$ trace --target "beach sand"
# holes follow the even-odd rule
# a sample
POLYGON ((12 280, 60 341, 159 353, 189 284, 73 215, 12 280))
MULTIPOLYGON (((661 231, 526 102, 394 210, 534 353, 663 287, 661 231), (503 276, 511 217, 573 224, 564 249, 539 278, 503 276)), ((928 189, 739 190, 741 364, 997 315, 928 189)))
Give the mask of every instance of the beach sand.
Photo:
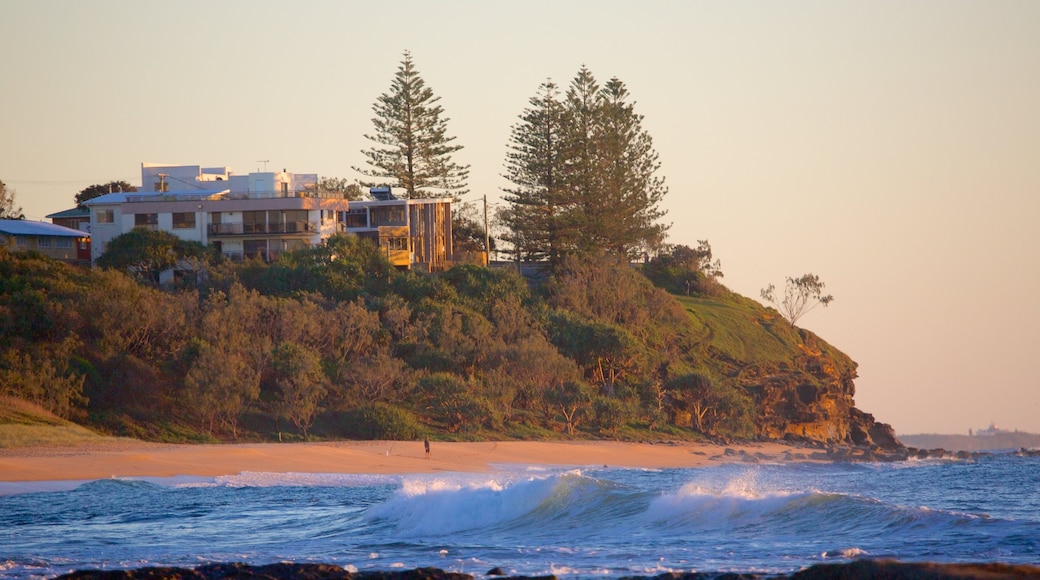
POLYGON ((213 445, 165 444, 120 439, 68 447, 28 447, 0 450, 0 482, 92 480, 114 477, 155 477, 235 475, 243 472, 392 474, 489 471, 502 464, 652 468, 700 467, 727 462, 745 461, 752 457, 768 460, 782 460, 786 451, 806 456, 806 449, 776 443, 751 443, 725 447, 699 443, 552 442, 511 441, 491 442, 431 442, 431 458, 425 458, 423 441, 362 441, 317 443, 223 444, 213 445))

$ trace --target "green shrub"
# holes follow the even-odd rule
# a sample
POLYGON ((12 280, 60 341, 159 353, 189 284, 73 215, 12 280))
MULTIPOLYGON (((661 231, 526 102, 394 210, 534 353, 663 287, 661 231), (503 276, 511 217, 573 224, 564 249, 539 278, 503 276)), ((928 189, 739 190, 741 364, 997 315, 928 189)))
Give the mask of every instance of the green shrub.
POLYGON ((595 417, 596 426, 603 432, 614 434, 633 416, 633 410, 629 404, 619 398, 600 396, 595 399, 593 403, 593 409, 595 417))
POLYGON ((417 439, 423 434, 425 430, 414 415, 407 410, 384 403, 377 402, 365 404, 346 412, 336 414, 339 418, 337 431, 339 435, 354 439, 373 440, 412 440, 417 439))

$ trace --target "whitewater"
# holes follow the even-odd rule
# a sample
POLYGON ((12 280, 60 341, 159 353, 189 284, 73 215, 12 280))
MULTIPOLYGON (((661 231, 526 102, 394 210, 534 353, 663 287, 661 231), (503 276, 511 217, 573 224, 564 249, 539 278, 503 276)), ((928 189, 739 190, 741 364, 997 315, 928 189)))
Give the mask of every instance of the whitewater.
POLYGON ((674 571, 786 573, 817 563, 868 557, 896 558, 903 561, 1040 563, 1040 459, 998 453, 967 460, 930 460, 895 463, 827 463, 727 464, 703 468, 651 470, 584 467, 579 469, 503 465, 483 474, 379 475, 244 473, 237 476, 113 479, 84 482, 0 483, 0 578, 46 578, 77 569, 117 569, 150 566, 194 566, 214 562, 323 562, 354 570, 389 570, 430 566, 481 576, 496 566, 510 574, 555 574, 570 578, 652 575, 674 571))

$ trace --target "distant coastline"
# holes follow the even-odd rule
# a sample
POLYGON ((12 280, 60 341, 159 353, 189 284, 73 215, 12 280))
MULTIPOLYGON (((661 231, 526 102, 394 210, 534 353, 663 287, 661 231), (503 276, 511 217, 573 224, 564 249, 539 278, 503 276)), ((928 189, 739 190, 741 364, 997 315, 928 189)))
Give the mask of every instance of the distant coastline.
POLYGON ((923 449, 944 449, 950 451, 965 451, 969 452, 1029 449, 1040 448, 1040 434, 1003 430, 992 428, 981 430, 976 433, 962 435, 958 434, 922 434, 898 435, 897 437, 905 446, 923 449))

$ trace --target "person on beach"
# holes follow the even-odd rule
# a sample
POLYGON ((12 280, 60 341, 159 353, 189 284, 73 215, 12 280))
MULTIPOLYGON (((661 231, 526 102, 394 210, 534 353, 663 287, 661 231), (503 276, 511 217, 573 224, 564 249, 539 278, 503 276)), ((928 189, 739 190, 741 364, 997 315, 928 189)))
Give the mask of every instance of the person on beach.
POLYGON ((424 437, 425 456, 428 460, 430 457, 430 442, 428 436, 424 437))

